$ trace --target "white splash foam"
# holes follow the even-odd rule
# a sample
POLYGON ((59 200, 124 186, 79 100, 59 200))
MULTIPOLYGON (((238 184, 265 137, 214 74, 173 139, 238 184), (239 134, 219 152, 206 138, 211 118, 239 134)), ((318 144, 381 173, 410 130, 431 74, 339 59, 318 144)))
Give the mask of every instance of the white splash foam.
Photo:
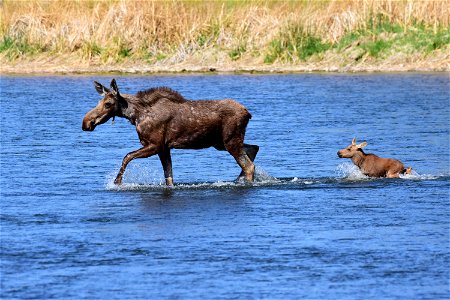
MULTIPOLYGON (((336 167, 336 172, 338 176, 350 180, 359 180, 368 179, 371 177, 366 176, 360 171, 358 167, 351 163, 342 163, 336 167)), ((413 180, 434 180, 447 175, 438 175, 424 174, 420 174, 413 170, 411 174, 401 174, 398 176, 402 179, 413 180)))
POLYGON ((266 171, 260 167, 256 165, 254 177, 254 181, 257 183, 273 183, 280 182, 280 180, 275 177, 272 176, 266 171))
POLYGON ((147 167, 136 164, 134 165, 130 165, 125 174, 123 183, 120 185, 113 184, 117 171, 111 172, 106 179, 105 189, 113 191, 132 191, 150 189, 150 190, 169 189, 185 189, 226 188, 233 188, 247 186, 260 186, 286 183, 286 182, 268 174, 269 173, 260 167, 256 166, 254 182, 249 184, 242 178, 237 181, 224 181, 220 180, 216 182, 182 183, 176 184, 172 187, 167 187, 164 180, 160 177, 158 172, 147 167))
POLYGON ((424 174, 420 174, 415 171, 414 172, 414 168, 411 173, 412 174, 400 174, 400 178, 402 179, 413 180, 434 180, 446 175, 438 175, 424 174))
POLYGON ((365 175, 360 171, 358 167, 351 163, 346 162, 339 164, 336 168, 336 172, 339 177, 342 177, 346 179, 353 180, 360 180, 369 178, 369 177, 365 175))
POLYGON ((118 172, 118 169, 110 173, 107 177, 105 186, 107 190, 132 190, 142 188, 142 186, 165 186, 165 181, 159 174, 159 172, 148 167, 140 164, 130 164, 126 171, 126 176, 123 177, 123 183, 119 186, 114 183, 115 178, 118 172))

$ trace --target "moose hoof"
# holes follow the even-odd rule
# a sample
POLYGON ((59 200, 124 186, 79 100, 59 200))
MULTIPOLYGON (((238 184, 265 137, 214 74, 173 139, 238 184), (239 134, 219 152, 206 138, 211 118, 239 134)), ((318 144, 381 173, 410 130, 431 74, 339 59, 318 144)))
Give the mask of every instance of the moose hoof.
POLYGON ((114 181, 114 184, 117 185, 121 185, 122 183, 122 178, 121 177, 117 177, 114 181))
POLYGON ((171 187, 173 187, 173 179, 172 177, 168 177, 164 180, 166 181, 166 186, 171 187))
POLYGON ((245 183, 246 179, 245 181, 245 176, 239 175, 235 180, 235 182, 240 184, 245 183))
POLYGON ((246 177, 245 175, 243 176, 242 177, 241 175, 236 178, 235 182, 239 184, 250 184, 254 182, 254 180, 252 177, 251 179, 246 177))

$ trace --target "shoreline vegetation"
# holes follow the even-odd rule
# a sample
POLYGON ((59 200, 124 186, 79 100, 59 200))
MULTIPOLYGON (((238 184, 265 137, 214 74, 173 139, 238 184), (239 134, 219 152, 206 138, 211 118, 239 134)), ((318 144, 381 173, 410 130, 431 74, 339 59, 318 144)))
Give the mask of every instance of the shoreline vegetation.
POLYGON ((339 1, 335 0, 311 1, 132 1, 107 0, 103 1, 83 0, 28 1, 0 0, 0 74, 61 73, 94 73, 113 72, 136 73, 208 72, 376 72, 431 71, 450 71, 450 43, 449 6, 447 1, 394 0, 383 0, 339 1))

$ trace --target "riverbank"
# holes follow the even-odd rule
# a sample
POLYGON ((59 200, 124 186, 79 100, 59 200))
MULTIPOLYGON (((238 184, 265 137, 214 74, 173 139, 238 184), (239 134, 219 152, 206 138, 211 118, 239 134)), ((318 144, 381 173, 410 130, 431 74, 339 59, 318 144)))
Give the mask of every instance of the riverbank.
POLYGON ((334 0, 313 2, 301 1, 230 1, 226 2, 136 1, 11 1, 1 1, 0 8, 3 17, 0 21, 0 74, 120 72, 127 73, 228 72, 392 72, 419 71, 450 71, 450 31, 447 12, 447 1, 393 1, 389 0, 343 1, 334 0))
POLYGON ((89 61, 75 61, 69 57, 50 58, 44 55, 31 60, 8 62, 1 62, 0 74, 74 74, 97 73, 121 73, 136 74, 159 73, 274 73, 319 72, 421 72, 450 72, 450 55, 448 51, 442 51, 429 57, 424 57, 411 62, 403 57, 398 57, 376 62, 371 61, 358 63, 346 62, 345 57, 337 56, 326 61, 310 62, 304 62, 296 64, 284 64, 276 63, 268 65, 255 62, 220 62, 215 61, 200 64, 189 60, 178 63, 158 63, 150 64, 144 61, 133 61, 117 64, 102 64, 89 61))

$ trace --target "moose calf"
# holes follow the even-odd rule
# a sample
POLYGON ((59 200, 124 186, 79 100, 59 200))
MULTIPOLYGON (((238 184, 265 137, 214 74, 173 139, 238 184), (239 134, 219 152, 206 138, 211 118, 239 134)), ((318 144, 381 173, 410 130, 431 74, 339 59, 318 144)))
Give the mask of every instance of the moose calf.
POLYGON ((381 158, 376 155, 372 154, 367 154, 361 149, 367 146, 367 142, 363 142, 359 144, 356 144, 356 139, 354 138, 349 146, 344 149, 338 151, 337 154, 340 158, 350 158, 355 165, 361 170, 364 175, 372 177, 379 177, 398 178, 400 174, 411 174, 412 169, 411 167, 405 168, 404 167, 403 163, 398 160, 387 158, 381 158))

